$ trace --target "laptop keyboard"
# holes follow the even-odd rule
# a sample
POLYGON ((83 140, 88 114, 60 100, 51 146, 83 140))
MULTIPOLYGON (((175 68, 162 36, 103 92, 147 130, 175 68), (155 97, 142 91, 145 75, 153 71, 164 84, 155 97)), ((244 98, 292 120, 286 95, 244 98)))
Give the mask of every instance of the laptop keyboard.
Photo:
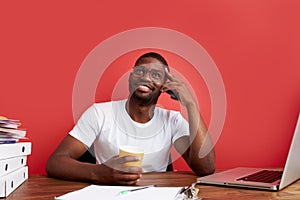
POLYGON ((261 170, 261 171, 254 173, 238 179, 236 180, 240 180, 247 181, 256 182, 271 183, 280 179, 282 175, 283 172, 282 171, 268 170, 261 170))

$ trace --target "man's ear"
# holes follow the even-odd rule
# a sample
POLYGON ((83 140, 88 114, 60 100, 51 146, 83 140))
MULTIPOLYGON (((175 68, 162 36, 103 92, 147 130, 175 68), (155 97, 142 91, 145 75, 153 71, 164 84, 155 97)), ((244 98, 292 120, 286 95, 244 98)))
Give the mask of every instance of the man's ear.
POLYGON ((128 83, 129 81, 132 77, 133 76, 133 72, 130 72, 129 78, 128 79, 128 83))

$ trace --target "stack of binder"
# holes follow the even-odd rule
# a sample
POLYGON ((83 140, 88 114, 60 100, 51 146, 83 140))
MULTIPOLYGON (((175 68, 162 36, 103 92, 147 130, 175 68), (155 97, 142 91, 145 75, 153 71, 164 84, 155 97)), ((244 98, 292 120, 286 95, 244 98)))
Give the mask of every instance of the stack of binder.
POLYGON ((20 120, 15 120, 9 119, 5 117, 0 116, 0 198, 9 196, 12 192, 18 188, 24 181, 28 179, 28 175, 27 156, 31 154, 31 141, 26 137, 26 130, 18 127, 21 125, 20 120))

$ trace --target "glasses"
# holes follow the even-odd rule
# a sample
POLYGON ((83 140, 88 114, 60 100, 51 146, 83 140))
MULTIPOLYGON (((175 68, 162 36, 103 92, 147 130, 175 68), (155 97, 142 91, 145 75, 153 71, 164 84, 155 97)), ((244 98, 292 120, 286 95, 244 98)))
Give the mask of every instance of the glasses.
POLYGON ((152 81, 159 82, 163 82, 163 81, 165 77, 165 72, 161 70, 154 69, 148 70, 144 67, 142 66, 135 66, 133 69, 133 75, 136 77, 142 77, 146 75, 147 74, 149 74, 149 76, 152 81))

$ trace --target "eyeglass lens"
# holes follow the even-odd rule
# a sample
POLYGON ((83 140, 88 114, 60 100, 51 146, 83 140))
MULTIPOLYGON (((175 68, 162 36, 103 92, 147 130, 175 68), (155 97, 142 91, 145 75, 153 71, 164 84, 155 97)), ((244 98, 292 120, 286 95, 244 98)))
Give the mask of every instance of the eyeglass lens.
POLYGON ((151 69, 149 70, 142 66, 135 66, 133 69, 133 74, 137 77, 142 77, 146 75, 147 74, 149 74, 150 78, 154 81, 163 81, 163 80, 165 76, 165 72, 162 70, 155 69, 151 69))

